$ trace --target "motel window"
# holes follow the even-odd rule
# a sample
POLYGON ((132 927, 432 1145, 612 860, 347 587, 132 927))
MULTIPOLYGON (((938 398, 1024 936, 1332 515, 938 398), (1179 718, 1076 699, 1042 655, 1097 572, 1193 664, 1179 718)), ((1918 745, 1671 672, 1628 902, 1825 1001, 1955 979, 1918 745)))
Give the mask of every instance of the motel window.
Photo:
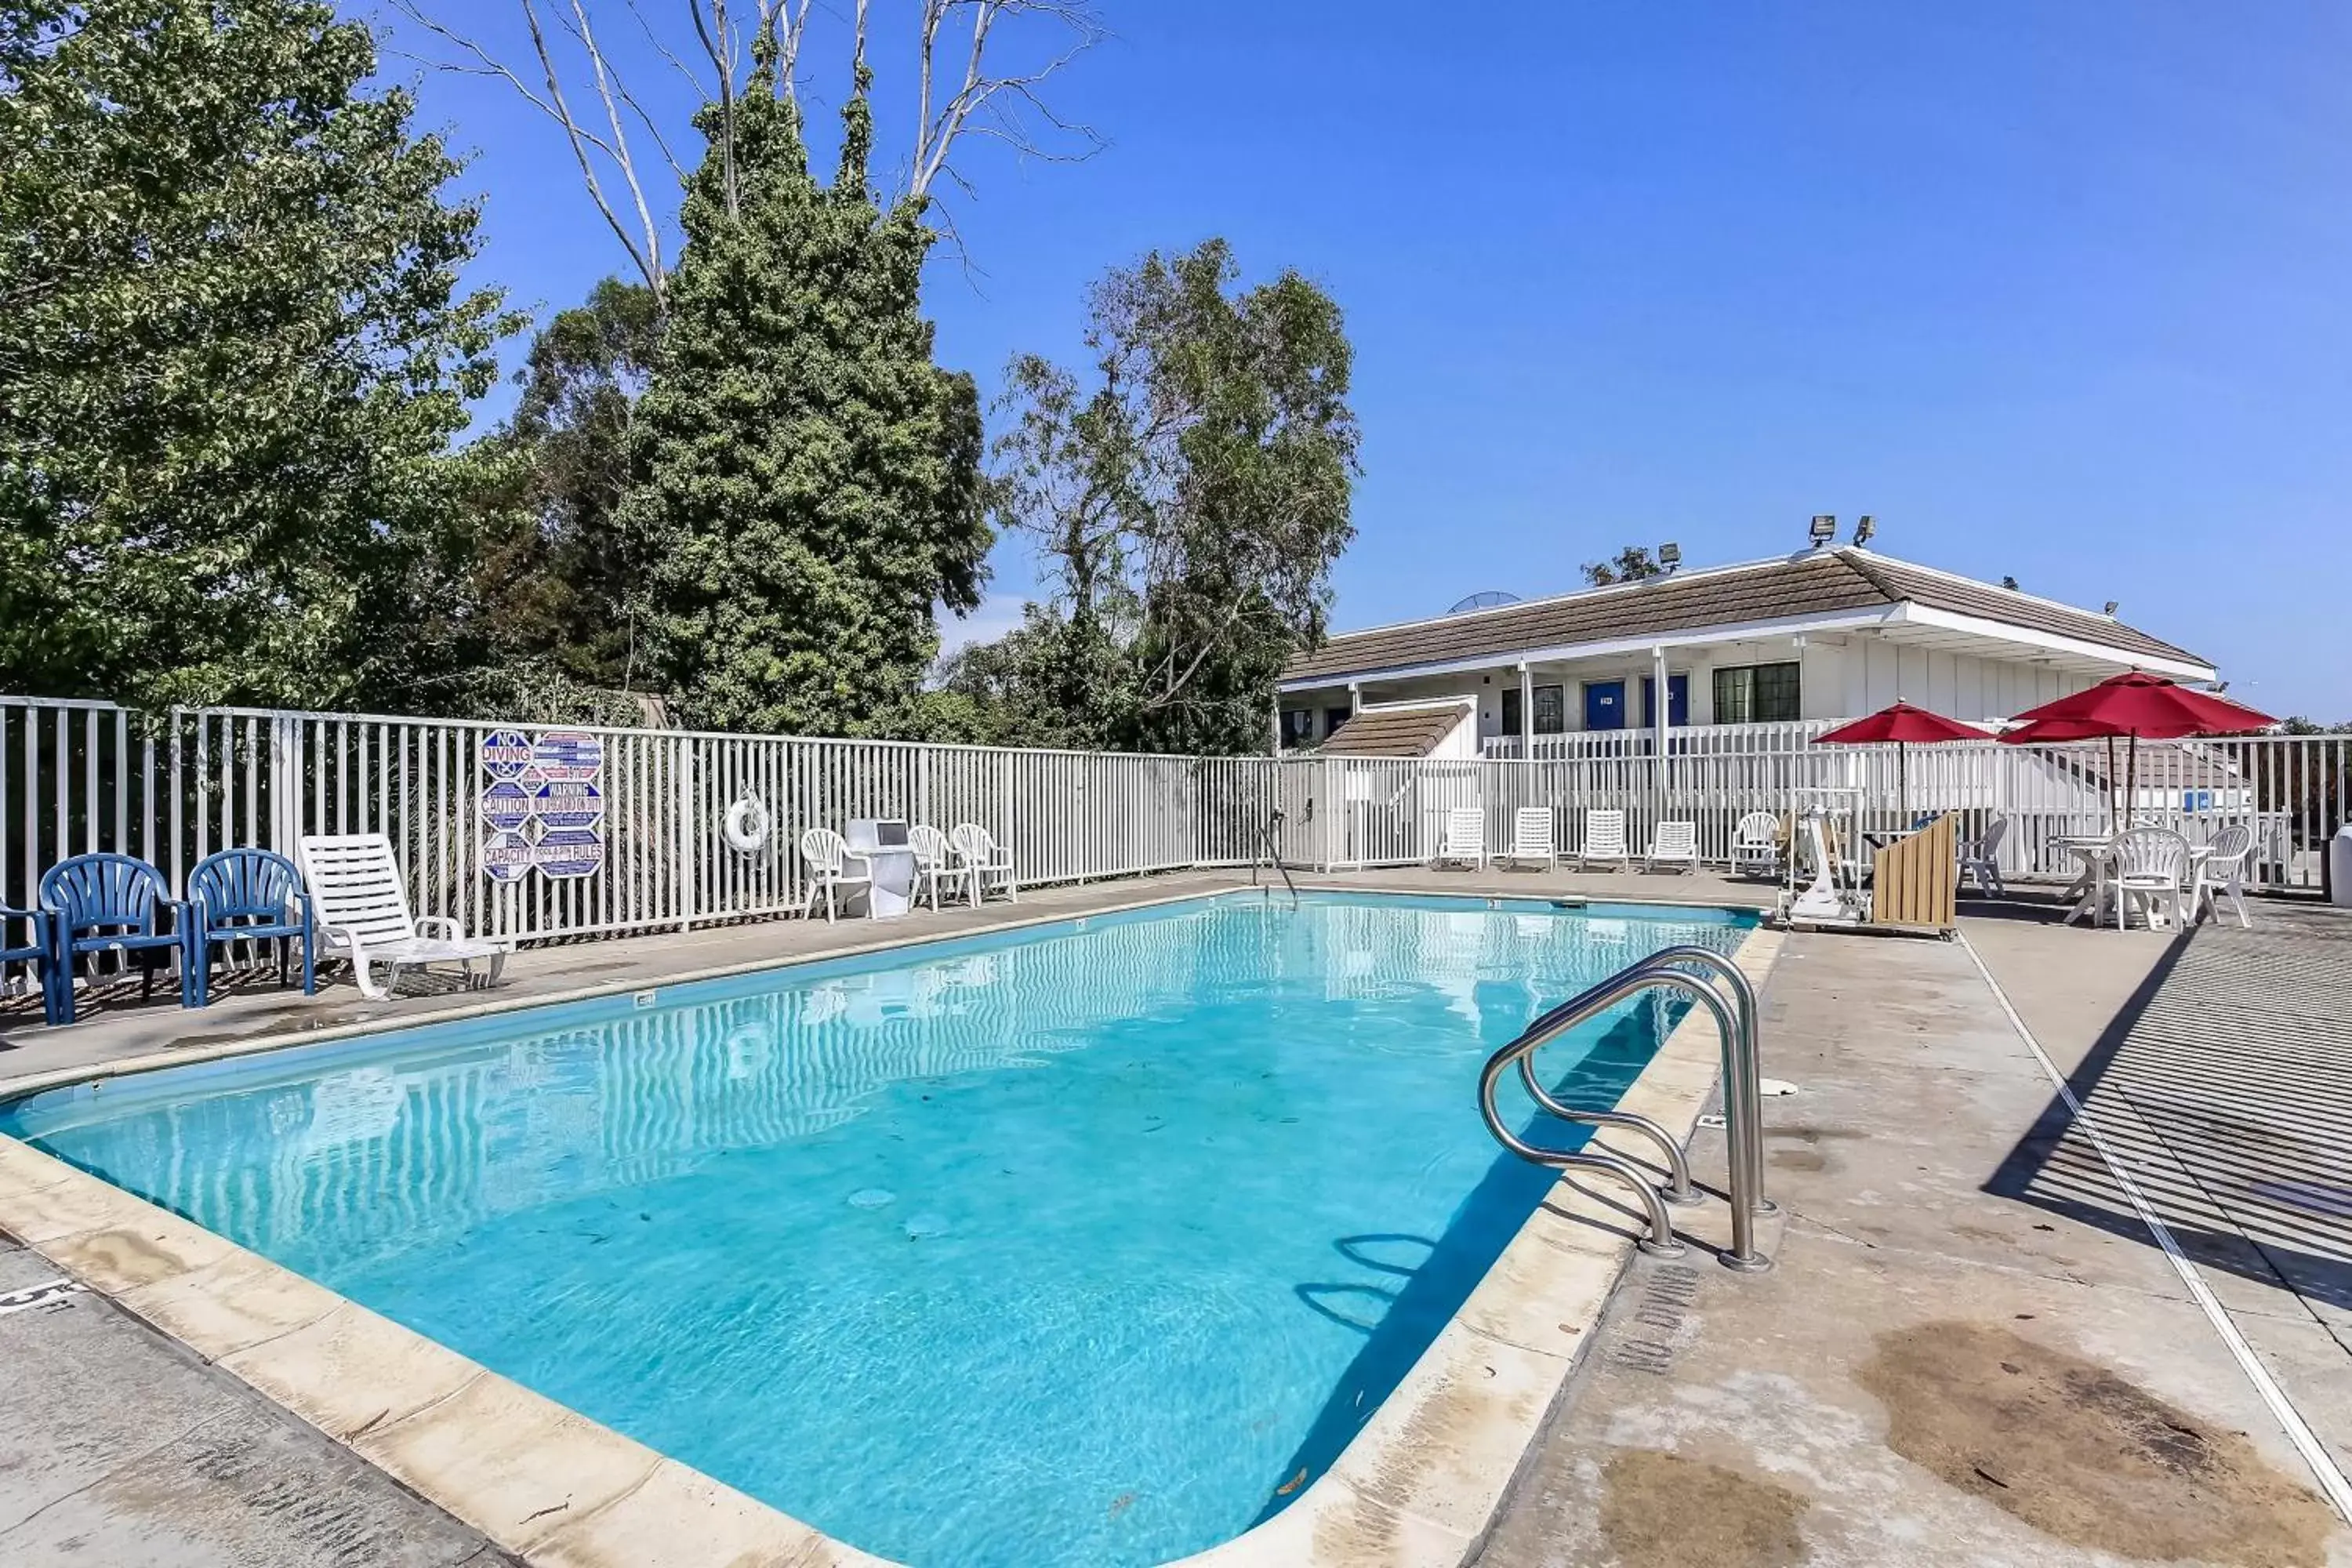
POLYGON ((1288 710, 1280 714, 1281 743, 1285 749, 1296 748, 1311 742, 1314 714, 1312 710, 1288 710))
MULTIPOLYGON (((1564 687, 1560 685, 1539 685, 1533 688, 1534 732, 1538 734, 1559 734, 1566 731, 1564 687)), ((1514 736, 1520 733, 1520 690, 1515 686, 1507 686, 1502 692, 1502 733, 1514 736)))
POLYGON ((1353 708, 1346 706, 1328 708, 1325 711, 1324 721, 1324 733, 1327 737, 1335 731, 1353 715, 1353 708))
POLYGON ((1800 664, 1790 662, 1717 668, 1713 673, 1714 722, 1738 723, 1793 721, 1801 718, 1800 664))

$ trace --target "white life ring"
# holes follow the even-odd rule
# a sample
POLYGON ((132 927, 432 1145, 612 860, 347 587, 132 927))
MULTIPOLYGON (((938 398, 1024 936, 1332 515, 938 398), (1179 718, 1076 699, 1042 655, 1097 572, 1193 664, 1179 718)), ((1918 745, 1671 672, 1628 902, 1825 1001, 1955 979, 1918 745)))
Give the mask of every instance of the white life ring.
POLYGON ((730 846, 738 852, 748 854, 756 852, 764 847, 772 834, 772 821, 767 807, 756 797, 747 795, 734 802, 724 814, 723 833, 730 846))

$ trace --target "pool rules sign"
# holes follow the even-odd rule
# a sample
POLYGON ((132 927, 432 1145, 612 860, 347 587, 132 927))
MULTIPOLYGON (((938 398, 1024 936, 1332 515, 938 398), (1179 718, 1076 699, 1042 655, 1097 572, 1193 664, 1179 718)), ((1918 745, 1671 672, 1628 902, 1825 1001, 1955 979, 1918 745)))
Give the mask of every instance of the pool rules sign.
POLYGON ((489 781, 480 797, 483 872, 495 881, 512 884, 534 871, 553 880, 583 878, 601 870, 604 859, 603 742, 598 736, 580 731, 549 730, 531 735, 516 729, 486 731, 478 744, 482 773, 489 781))

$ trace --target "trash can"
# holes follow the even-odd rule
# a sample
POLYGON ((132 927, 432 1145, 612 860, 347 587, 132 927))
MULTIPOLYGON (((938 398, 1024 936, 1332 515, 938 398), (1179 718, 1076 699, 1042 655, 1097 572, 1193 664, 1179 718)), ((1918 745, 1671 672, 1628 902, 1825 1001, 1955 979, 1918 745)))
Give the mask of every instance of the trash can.
POLYGON ((2340 827, 2329 844, 2326 867, 2330 901, 2336 907, 2352 908, 2352 822, 2340 827))

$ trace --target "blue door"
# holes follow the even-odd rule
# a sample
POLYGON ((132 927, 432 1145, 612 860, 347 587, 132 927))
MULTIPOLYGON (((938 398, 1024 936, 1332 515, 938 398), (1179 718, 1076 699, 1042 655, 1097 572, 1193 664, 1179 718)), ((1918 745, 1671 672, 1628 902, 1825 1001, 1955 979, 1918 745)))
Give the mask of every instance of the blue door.
POLYGON ((1625 696, 1625 682, 1620 680, 1600 683, 1588 682, 1583 685, 1584 727, 1587 731, 1621 731, 1626 726, 1625 696))
MULTIPOLYGON (((1668 724, 1672 727, 1683 727, 1688 723, 1688 675, 1669 674, 1668 724)), ((1642 722, 1643 729, 1654 725, 1654 678, 1645 676, 1643 679, 1643 702, 1642 722)))

